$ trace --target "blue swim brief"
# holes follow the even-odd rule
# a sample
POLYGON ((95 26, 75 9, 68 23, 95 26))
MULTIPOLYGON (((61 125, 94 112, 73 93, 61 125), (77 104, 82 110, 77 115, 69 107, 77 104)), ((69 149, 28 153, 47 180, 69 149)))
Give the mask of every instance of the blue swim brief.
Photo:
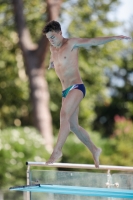
POLYGON ((85 96, 86 90, 84 84, 75 84, 62 91, 62 97, 64 97, 65 98, 71 90, 76 89, 81 90, 83 93, 83 98, 85 96))

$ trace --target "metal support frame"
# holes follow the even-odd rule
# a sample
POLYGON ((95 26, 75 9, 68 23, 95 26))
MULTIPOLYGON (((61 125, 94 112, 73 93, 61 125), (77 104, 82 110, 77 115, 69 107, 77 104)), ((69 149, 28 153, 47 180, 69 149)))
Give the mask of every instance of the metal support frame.
MULTIPOLYGON (((30 185, 30 165, 27 166, 27 171, 26 175, 27 179, 27 185, 30 185)), ((27 200, 30 200, 30 192, 26 192, 27 200)))

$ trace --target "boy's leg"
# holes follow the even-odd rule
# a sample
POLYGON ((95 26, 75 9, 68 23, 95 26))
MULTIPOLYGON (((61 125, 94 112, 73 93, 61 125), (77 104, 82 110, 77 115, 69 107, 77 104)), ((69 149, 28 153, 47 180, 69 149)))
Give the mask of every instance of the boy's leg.
POLYGON ((79 108, 77 108, 73 114, 70 119, 70 128, 72 132, 74 132, 81 141, 82 142, 84 143, 91 152, 93 156, 94 162, 96 167, 99 167, 99 158, 101 151, 101 149, 96 147, 93 142, 92 142, 88 133, 80 126, 79 125, 78 120, 78 116, 79 108))
POLYGON ((76 89, 71 91, 70 91, 66 98, 64 99, 60 113, 60 128, 58 137, 57 142, 55 146, 54 150, 50 158, 46 163, 47 164, 53 163, 54 162, 59 159, 62 155, 62 151, 61 150, 65 142, 70 131, 70 118, 75 111, 81 101, 83 97, 83 95, 82 91, 76 89))

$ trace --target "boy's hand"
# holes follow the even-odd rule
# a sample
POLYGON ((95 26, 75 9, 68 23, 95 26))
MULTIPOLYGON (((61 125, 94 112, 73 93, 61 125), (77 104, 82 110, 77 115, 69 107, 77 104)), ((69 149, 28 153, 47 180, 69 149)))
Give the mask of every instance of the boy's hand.
POLYGON ((118 40, 126 39, 127 40, 131 39, 132 38, 125 36, 121 35, 119 36, 115 36, 115 39, 118 40))

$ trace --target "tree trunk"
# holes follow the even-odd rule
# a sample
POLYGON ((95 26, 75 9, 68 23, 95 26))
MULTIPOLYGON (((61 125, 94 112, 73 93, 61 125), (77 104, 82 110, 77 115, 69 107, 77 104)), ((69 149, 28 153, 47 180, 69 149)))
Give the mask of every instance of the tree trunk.
MULTIPOLYGON (((40 132, 44 138, 44 143, 46 148, 50 153, 52 150, 53 143, 53 139, 52 132, 53 134, 52 123, 52 119, 49 108, 49 100, 50 100, 49 96, 49 92, 47 82, 44 76, 43 70, 41 68, 37 69, 36 67, 38 66, 35 66, 35 68, 29 71, 28 75, 30 84, 31 92, 31 99, 33 107, 33 120, 36 127, 40 132)), ((36 56, 33 60, 33 58, 30 59, 29 57, 30 63, 30 65, 34 66, 35 65, 34 62, 36 60, 36 56)))
MULTIPOLYGON (((29 83, 31 94, 31 99, 33 110, 33 117, 36 128, 38 129, 44 138, 44 141, 46 149, 50 152, 52 151, 53 147, 53 138, 52 119, 51 114, 49 108, 49 92, 47 82, 44 75, 44 69, 45 71, 44 62, 48 47, 48 42, 45 36, 41 36, 39 43, 36 45, 32 42, 28 28, 26 26, 25 20, 23 12, 23 1, 21 0, 12 0, 13 4, 15 20, 17 30, 18 34, 20 47, 22 51, 25 65, 26 72, 29 78, 29 83)), ((61 0, 47 0, 47 21, 53 20, 57 20, 59 13, 61 4, 61 0)))

